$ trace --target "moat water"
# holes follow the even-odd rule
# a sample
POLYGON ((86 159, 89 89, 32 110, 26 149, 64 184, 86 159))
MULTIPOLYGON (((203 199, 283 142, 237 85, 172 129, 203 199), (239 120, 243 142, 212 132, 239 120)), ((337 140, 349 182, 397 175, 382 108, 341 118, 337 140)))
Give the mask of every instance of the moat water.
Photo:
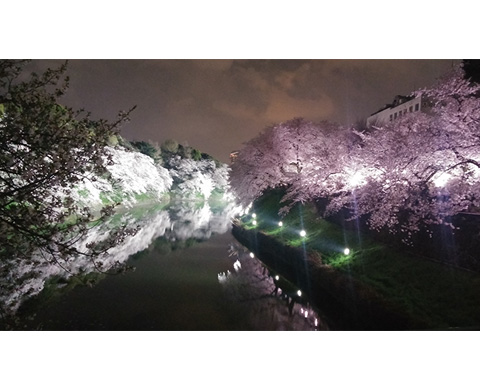
POLYGON ((131 218, 142 225, 139 233, 113 252, 111 257, 135 269, 116 275, 99 273, 92 283, 79 283, 73 288, 67 288, 75 276, 70 277, 68 282, 49 286, 49 294, 41 291, 20 307, 19 312, 21 316, 20 329, 33 330, 151 330, 156 331, 201 330, 215 331, 232 330, 328 330, 328 325, 306 302, 296 303, 289 310, 288 297, 275 287, 274 278, 257 258, 251 256, 249 251, 237 242, 231 234, 231 220, 235 211, 233 207, 216 207, 206 204, 177 203, 166 208, 139 213, 138 210, 125 210, 125 219, 131 218))

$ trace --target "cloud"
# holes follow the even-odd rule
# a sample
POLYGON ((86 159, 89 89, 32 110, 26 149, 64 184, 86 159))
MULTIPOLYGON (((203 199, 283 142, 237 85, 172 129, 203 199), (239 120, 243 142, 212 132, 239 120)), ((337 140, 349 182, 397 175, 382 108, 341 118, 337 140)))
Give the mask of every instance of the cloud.
POLYGON ((267 109, 264 114, 264 118, 269 122, 278 122, 288 120, 297 117, 303 117, 310 120, 324 120, 329 118, 335 110, 333 102, 329 98, 317 99, 296 98, 291 96, 286 92, 281 90, 277 90, 272 93, 267 109))
MULTIPOLYGON (((174 138, 226 160, 231 149, 236 148, 269 125, 297 117, 315 121, 326 119, 348 125, 360 118, 365 117, 391 101, 395 95, 409 93, 415 88, 427 86, 452 66, 452 60, 210 60, 71 60, 68 73, 71 77, 71 87, 61 103, 78 108, 83 107, 92 112, 95 118, 115 119, 118 110, 138 106, 132 115, 132 121, 122 126, 122 134, 128 139, 150 139, 160 142, 168 138, 174 138)), ((42 69, 63 61, 36 60, 32 65, 42 69)))
POLYGON ((271 84, 265 74, 257 70, 250 66, 246 67, 237 67, 233 73, 233 79, 237 87, 241 87, 243 89, 247 89, 252 92, 259 93, 265 93, 269 91, 271 87, 271 84))
POLYGON ((257 107, 243 103, 238 103, 230 102, 223 100, 218 101, 214 101, 212 105, 214 109, 218 110, 224 114, 231 116, 235 118, 254 118, 258 117, 260 113, 257 107))
POLYGON ((196 66, 202 69, 205 69, 217 71, 225 71, 229 69, 232 65, 233 64, 233 60, 220 59, 212 60, 192 60, 192 63, 196 66))
POLYGON ((311 74, 311 67, 309 63, 304 63, 294 70, 287 71, 282 70, 278 71, 274 79, 275 83, 280 89, 285 90, 290 92, 295 89, 296 86, 303 84, 308 81, 309 77, 311 74))
POLYGON ((232 72, 233 82, 230 86, 236 93, 227 96, 223 99, 214 101, 213 107, 224 114, 237 118, 246 118, 253 119, 264 126, 296 117, 304 117, 311 120, 320 120, 327 119, 331 116, 335 109, 333 102, 320 90, 310 96, 304 96, 296 86, 309 84, 310 67, 308 63, 299 63, 296 67, 290 66, 290 69, 279 69, 275 62, 264 61, 259 63, 247 62, 238 63, 232 72))

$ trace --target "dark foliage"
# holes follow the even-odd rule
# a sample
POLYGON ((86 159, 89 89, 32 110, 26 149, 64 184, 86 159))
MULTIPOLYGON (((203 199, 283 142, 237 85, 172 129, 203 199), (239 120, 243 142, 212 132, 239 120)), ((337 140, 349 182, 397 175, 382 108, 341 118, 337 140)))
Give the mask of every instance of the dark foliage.
MULTIPOLYGON (((105 120, 92 120, 89 113, 60 105, 57 100, 65 93, 68 86, 68 79, 65 75, 67 63, 56 69, 49 69, 40 75, 33 73, 26 79, 23 69, 26 61, 0 60, 0 243, 0 259, 1 263, 18 257, 29 258, 37 248, 52 261, 59 259, 67 260, 79 254, 75 244, 84 237, 92 223, 93 213, 89 208, 79 208, 71 197, 73 188, 88 176, 107 175, 106 166, 112 163, 111 157, 104 148, 118 132, 119 126, 127 120, 130 112, 121 112, 113 124, 105 120)), ((102 243, 89 242, 86 254, 93 257, 107 250, 133 231, 124 227, 102 243)), ((101 211, 100 221, 113 213, 113 205, 101 211)))
POLYGON ((130 141, 131 145, 137 149, 140 152, 152 158, 155 162, 159 162, 162 160, 161 155, 161 151, 157 148, 151 143, 146 141, 130 141))
POLYGON ((479 83, 480 83, 480 60, 471 59, 467 59, 462 61, 463 69, 465 72, 465 77, 468 81, 469 78, 472 82, 479 83))

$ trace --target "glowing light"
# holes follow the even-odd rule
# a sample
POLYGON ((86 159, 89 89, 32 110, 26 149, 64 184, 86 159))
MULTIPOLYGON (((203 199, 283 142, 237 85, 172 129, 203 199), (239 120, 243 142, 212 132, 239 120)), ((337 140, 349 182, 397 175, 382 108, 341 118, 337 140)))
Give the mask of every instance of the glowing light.
POLYGON ((250 252, 249 256, 252 258, 254 258, 254 253, 252 252, 250 252))
POLYGON ((299 233, 301 237, 305 237, 306 235, 306 231, 305 230, 301 230, 300 233, 299 233))
POLYGON ((315 319, 315 326, 318 326, 318 319, 315 319))
POLYGON ((300 298, 302 295, 302 294, 301 290, 299 290, 298 289, 297 294, 300 298))
POLYGON ((256 214, 254 212, 252 215, 253 218, 256 218, 256 214))
POLYGON ((348 183, 353 187, 356 187, 364 184, 365 183, 364 176, 361 172, 357 171, 348 179, 348 183))
POLYGON ((278 221, 278 226, 282 227, 283 226, 283 222, 281 220, 279 223, 278 221))
POLYGON ((229 271, 226 272, 228 273, 223 272, 218 274, 218 281, 221 283, 225 283, 230 275, 231 275, 231 272, 229 271))
POLYGON ((437 187, 444 187, 450 179, 451 177, 451 175, 447 173, 443 172, 441 174, 432 180, 434 185, 437 187))
POLYGON ((345 248, 343 252, 345 255, 349 255, 350 253, 350 249, 349 248, 345 248))
POLYGON ((309 317, 308 316, 308 311, 305 311, 305 318, 309 317))
POLYGON ((278 282, 279 278, 279 275, 276 275, 275 277, 275 281, 276 279, 278 282))
POLYGON ((252 223, 255 227, 257 225, 257 221, 255 220, 253 220, 252 223))
POLYGON ((237 260, 233 265, 236 272, 238 272, 239 269, 241 269, 241 263, 237 260))

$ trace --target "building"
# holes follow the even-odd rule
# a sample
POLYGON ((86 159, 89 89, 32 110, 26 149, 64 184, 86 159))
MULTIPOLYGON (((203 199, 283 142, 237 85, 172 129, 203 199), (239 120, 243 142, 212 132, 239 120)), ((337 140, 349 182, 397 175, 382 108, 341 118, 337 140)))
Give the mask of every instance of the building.
POLYGON ((397 95, 391 104, 386 104, 383 108, 372 114, 367 119, 367 126, 378 125, 384 124, 390 121, 392 121, 400 117, 409 113, 421 111, 422 112, 428 112, 431 106, 427 100, 420 95, 416 97, 413 95, 407 96, 397 95))

